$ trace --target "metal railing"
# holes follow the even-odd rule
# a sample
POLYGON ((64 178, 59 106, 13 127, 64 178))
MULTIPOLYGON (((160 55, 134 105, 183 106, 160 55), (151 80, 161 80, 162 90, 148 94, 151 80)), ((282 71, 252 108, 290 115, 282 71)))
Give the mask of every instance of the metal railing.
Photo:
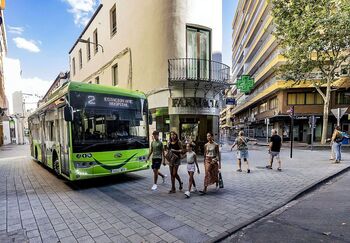
POLYGON ((168 77, 169 81, 183 81, 187 80, 202 81, 210 82, 227 83, 230 78, 230 70, 229 66, 219 62, 204 59, 186 58, 181 58, 177 59, 168 59, 168 77))

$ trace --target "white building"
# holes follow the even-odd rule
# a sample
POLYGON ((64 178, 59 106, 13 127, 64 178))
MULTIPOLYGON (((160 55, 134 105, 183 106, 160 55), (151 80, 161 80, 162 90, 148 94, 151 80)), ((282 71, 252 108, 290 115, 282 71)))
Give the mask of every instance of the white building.
POLYGON ((152 112, 155 121, 152 128, 163 132, 163 140, 166 132, 176 131, 182 135, 190 135, 200 141, 206 141, 206 132, 211 131, 218 135, 219 114, 221 103, 221 91, 226 87, 229 76, 229 67, 221 63, 222 43, 222 0, 102 0, 101 4, 88 24, 76 41, 70 51, 70 72, 72 80, 102 84, 142 91, 149 95, 149 108, 152 112))

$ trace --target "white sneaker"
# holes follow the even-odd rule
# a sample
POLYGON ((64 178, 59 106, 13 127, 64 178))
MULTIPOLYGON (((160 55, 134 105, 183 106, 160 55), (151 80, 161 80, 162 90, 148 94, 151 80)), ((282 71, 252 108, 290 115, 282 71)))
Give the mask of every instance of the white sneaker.
POLYGON ((154 191, 157 190, 157 184, 154 184, 151 189, 152 190, 154 191))
POLYGON ((163 183, 163 185, 166 181, 167 177, 167 175, 164 175, 163 179, 162 177, 163 183))
POLYGON ((191 192, 187 191, 184 193, 187 198, 190 198, 190 193, 191 192))
POLYGON ((189 192, 193 193, 198 192, 197 188, 196 187, 192 187, 191 191, 189 192))

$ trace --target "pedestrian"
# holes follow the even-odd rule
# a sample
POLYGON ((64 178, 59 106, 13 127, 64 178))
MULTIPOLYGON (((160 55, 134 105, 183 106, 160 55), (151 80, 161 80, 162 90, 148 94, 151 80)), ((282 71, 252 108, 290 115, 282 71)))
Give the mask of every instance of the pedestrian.
POLYGON ((197 192, 196 184, 194 178, 194 174, 197 167, 197 173, 200 174, 199 166, 198 166, 196 153, 193 150, 193 145, 190 143, 189 142, 186 146, 186 151, 187 149, 186 155, 187 165, 187 169, 189 177, 189 182, 188 189, 189 190, 184 193, 187 198, 190 198, 190 192, 197 192), (193 190, 191 190, 192 186, 193 184, 193 190))
POLYGON ((207 134, 207 138, 208 142, 204 146, 204 156, 205 156, 204 160, 205 172, 204 184, 204 188, 201 192, 200 190, 201 195, 205 195, 207 193, 207 189, 209 185, 216 184, 216 190, 218 190, 219 177, 218 175, 221 168, 221 159, 219 150, 219 146, 218 144, 214 142, 214 138, 213 134, 210 132, 208 133, 207 134))
POLYGON ((270 139, 269 149, 270 159, 270 164, 265 167, 268 169, 272 169, 273 167, 272 168, 274 158, 276 158, 278 162, 278 166, 277 171, 282 171, 281 166, 280 152, 282 144, 282 140, 280 136, 277 134, 277 130, 276 129, 272 129, 271 133, 272 135, 270 139))
POLYGON ((177 179, 179 183, 179 190, 181 191, 183 188, 183 183, 180 178, 178 174, 178 169, 181 163, 181 154, 183 153, 183 149, 181 141, 180 142, 176 132, 172 131, 170 134, 170 141, 167 146, 168 153, 170 152, 174 154, 177 158, 171 161, 167 161, 169 162, 169 167, 171 178, 171 189, 168 193, 174 193, 176 192, 175 183, 175 179, 177 179))
POLYGON ((336 126, 334 131, 332 137, 333 148, 335 152, 335 162, 333 163, 340 163, 341 159, 341 146, 343 139, 344 138, 339 126, 336 126))
POLYGON ((249 167, 248 156, 248 143, 249 141, 253 141, 253 139, 250 139, 244 136, 244 131, 240 131, 237 138, 236 138, 234 143, 231 148, 231 151, 237 144, 237 159, 238 167, 237 172, 242 172, 241 161, 243 159, 247 166, 247 173, 250 173, 251 171, 249 167))
POLYGON ((167 176, 168 175, 163 175, 159 170, 161 166, 162 162, 165 167, 164 156, 164 150, 162 142, 159 139, 159 132, 155 130, 152 134, 153 140, 151 144, 151 149, 149 154, 147 160, 149 160, 152 154, 152 165, 151 167, 153 171, 154 175, 154 183, 151 189, 152 190, 157 190, 157 185, 158 175, 162 177, 164 183, 167 176))

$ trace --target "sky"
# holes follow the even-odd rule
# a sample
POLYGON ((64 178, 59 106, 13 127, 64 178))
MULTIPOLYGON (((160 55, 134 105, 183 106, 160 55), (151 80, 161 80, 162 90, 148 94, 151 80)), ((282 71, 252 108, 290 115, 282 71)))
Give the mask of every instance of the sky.
MULTIPOLYGON (((19 90, 39 96, 44 95, 50 85, 60 72, 64 72, 69 70, 69 57, 68 52, 99 4, 97 0, 7 0, 4 13, 7 36, 7 41, 8 49, 7 56, 4 61, 5 83, 5 89, 11 112, 12 106, 12 93, 19 90)), ((231 26, 238 0, 223 0, 223 63, 231 66, 231 40, 232 30, 231 26)), ((32 103, 39 98, 26 96, 26 102, 32 103)))

